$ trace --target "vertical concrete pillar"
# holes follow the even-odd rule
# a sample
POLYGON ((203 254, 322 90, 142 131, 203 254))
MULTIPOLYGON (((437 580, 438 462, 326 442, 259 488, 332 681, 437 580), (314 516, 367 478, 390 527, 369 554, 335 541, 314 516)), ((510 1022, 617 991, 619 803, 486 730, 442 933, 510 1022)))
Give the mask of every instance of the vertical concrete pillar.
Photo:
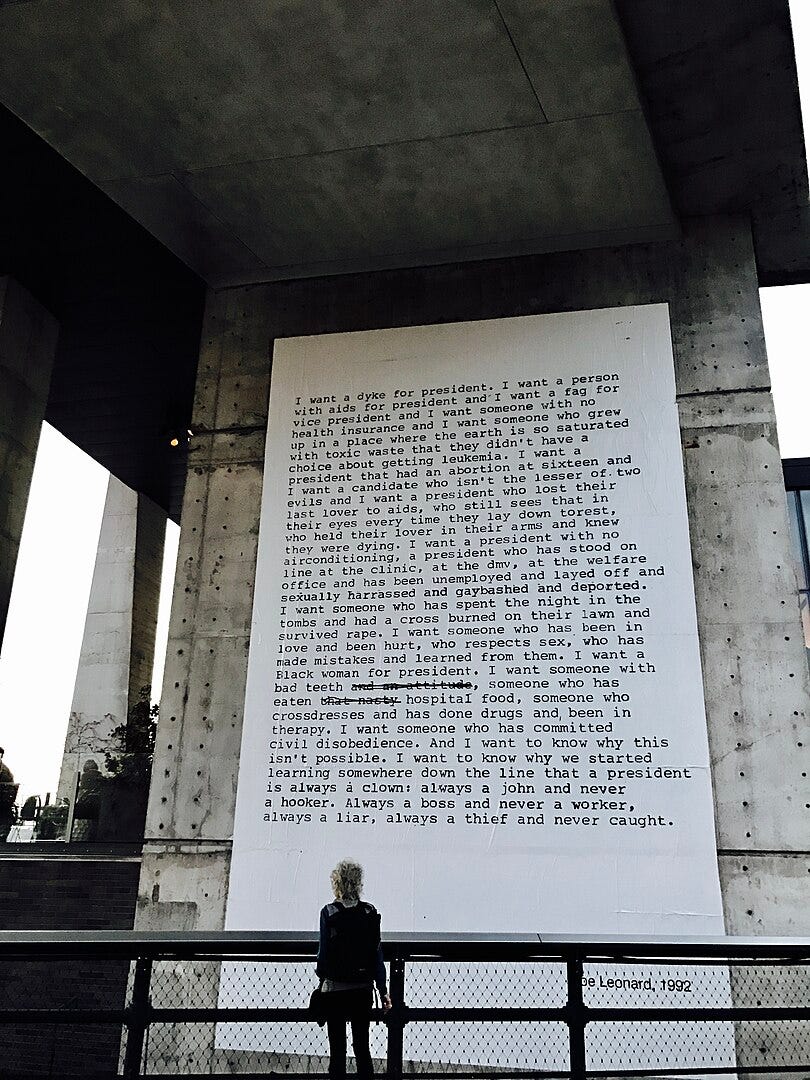
POLYGON ((269 391, 271 335, 263 288, 209 293, 203 329, 185 494, 158 733, 148 811, 137 926, 143 928, 204 929, 223 926, 240 748, 244 692, 250 634, 269 391))
POLYGON ((142 689, 150 683, 154 651, 166 518, 165 512, 112 476, 108 487, 58 789, 58 797, 74 798, 77 776, 92 760, 103 774, 105 751, 113 748, 112 731, 127 720, 130 709, 139 699, 142 689))
POLYGON ((806 935, 810 930, 807 906, 803 899, 809 866, 807 837, 810 826, 810 730, 807 713, 810 688, 799 615, 784 488, 750 228, 742 218, 694 224, 673 266, 671 314, 714 794, 719 862, 727 929, 730 934, 806 935))
MULTIPOLYGON (((271 333, 263 289, 209 293, 204 322, 192 426, 195 433, 190 450, 157 741, 150 793, 136 920, 136 929, 220 929, 224 924, 251 623, 269 393, 271 333)), ((165 967, 160 987, 154 989, 156 1004, 216 1005, 218 990, 218 965, 194 965, 194 976, 182 962, 165 967)), ((159 1049, 160 1059, 192 1072, 210 1070, 214 1052, 214 1025, 175 1027, 159 1049)))
POLYGON ((0 644, 4 632, 20 540, 41 427, 46 408, 58 331, 57 322, 12 277, 0 277, 0 644))

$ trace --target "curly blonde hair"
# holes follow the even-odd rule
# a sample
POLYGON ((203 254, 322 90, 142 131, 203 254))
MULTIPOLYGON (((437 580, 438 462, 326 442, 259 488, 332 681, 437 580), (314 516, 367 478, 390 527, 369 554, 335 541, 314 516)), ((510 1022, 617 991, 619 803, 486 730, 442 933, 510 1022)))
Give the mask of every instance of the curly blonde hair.
POLYGON ((359 864, 349 859, 341 859, 330 874, 331 883, 336 899, 344 901, 354 901, 359 899, 363 884, 363 870, 359 864))

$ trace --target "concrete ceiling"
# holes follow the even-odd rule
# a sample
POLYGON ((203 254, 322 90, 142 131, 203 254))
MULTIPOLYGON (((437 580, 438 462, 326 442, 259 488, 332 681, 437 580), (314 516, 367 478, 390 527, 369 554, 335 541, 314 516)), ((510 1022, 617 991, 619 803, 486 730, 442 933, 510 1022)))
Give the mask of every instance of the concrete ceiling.
POLYGON ((611 0, 231 0, 32 0, 0 6, 4 61, 0 75, 0 100, 211 285, 473 259, 648 240, 675 235, 678 227, 636 86, 636 79, 611 0))

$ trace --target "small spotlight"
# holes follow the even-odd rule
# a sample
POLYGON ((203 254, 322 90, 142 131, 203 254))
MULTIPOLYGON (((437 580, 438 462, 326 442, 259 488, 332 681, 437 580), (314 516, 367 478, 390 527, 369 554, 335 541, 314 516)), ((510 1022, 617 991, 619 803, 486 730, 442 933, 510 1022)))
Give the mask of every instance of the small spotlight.
POLYGON ((175 447, 179 446, 179 439, 175 436, 170 439, 170 446, 175 447))

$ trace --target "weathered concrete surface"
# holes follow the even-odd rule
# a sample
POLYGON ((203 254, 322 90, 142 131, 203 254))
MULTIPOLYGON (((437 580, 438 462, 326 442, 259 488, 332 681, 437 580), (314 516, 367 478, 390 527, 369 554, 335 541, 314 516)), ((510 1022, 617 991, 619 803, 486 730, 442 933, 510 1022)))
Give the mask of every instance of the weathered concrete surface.
POLYGON ((794 569, 788 534, 786 504, 771 396, 766 390, 743 394, 711 394, 683 399, 680 404, 702 656, 712 758, 719 847, 721 851, 803 851, 810 833, 810 786, 806 778, 810 762, 805 646, 798 622, 794 569))
MULTIPOLYGON (((807 936, 807 893, 810 880, 810 856, 804 851, 796 854, 751 852, 721 855, 720 860, 728 933, 742 935, 807 936)), ((739 1065, 794 1064, 810 1057, 810 1031, 806 1022, 754 1023, 737 1024, 736 1038, 739 1065)), ((742 1006, 800 1006, 806 1003, 810 994, 810 973, 806 966, 776 966, 769 967, 736 968, 731 977, 735 1003, 742 1006)), ((765 1080, 776 1080, 785 1074, 768 1073, 765 1080)))
POLYGON ((58 332, 57 322, 37 301, 11 277, 0 277, 0 644, 3 638, 19 546, 42 423, 44 417, 58 332))
MULTIPOLYGON (((193 423, 196 434, 191 443, 157 741, 135 925, 144 929, 218 929, 224 926, 251 620, 269 390, 271 337, 268 313, 260 297, 234 291, 209 295, 202 338, 193 423)), ((215 1006, 218 998, 219 964, 164 964, 154 1003, 215 1006)), ((208 1071, 213 1059, 214 1025, 187 1025, 173 1029, 170 1040, 154 1053, 189 1071, 208 1071)))
POLYGON ((769 916, 777 897, 795 933, 810 933, 810 912, 795 883, 790 856, 807 850, 807 788, 801 761, 810 737, 805 714, 808 687, 793 576, 750 229, 742 218, 720 218, 691 224, 680 242, 342 278, 249 287, 210 294, 195 407, 196 446, 187 490, 167 668, 139 905, 138 926, 166 926, 175 910, 186 928, 222 926, 225 894, 210 883, 227 877, 244 694, 260 495, 270 341, 272 337, 668 301, 681 417, 710 744, 713 763, 720 862, 729 931, 746 929, 739 903, 763 912, 760 933, 779 933, 769 916), (732 851, 758 857, 759 875, 738 880, 732 851), (195 853, 199 844, 212 845, 202 865, 195 853))
POLYGON ((155 761, 150 797, 137 926, 169 926, 179 918, 187 929, 223 926, 236 789, 251 617, 269 390, 271 327, 262 295, 233 291, 210 295, 202 337, 188 481, 186 487, 155 761))
POLYGON ((68 8, 51 0, 31 0, 25 5, 0 5, 0 27, 8 58, 0 75, 0 99, 212 285, 596 246, 678 234, 612 0, 566 0, 544 5, 515 0, 498 5, 486 0, 380 0, 368 6, 321 0, 270 5, 260 0, 225 6, 217 0, 169 0, 150 13, 136 0, 77 0, 68 8))
POLYGON ((102 523, 58 788, 57 797, 73 798, 77 776, 86 761, 94 759, 103 773, 105 750, 110 749, 112 729, 126 722, 130 710, 151 680, 166 520, 166 514, 153 503, 110 476, 102 523))
POLYGON ((151 685, 155 653, 156 628, 162 575, 167 514, 147 497, 138 494, 134 561, 129 689, 128 696, 130 705, 137 702, 144 688, 151 685))

